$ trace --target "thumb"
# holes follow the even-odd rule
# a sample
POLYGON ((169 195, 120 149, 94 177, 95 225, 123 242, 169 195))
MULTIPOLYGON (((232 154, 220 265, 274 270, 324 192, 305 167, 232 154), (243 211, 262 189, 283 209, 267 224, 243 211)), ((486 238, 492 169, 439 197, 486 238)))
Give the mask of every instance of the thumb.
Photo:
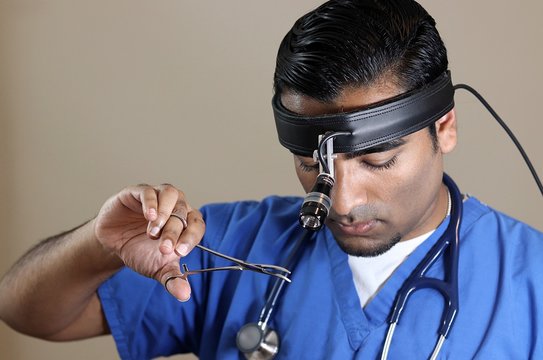
POLYGON ((163 284, 166 290, 179 301, 184 302, 188 301, 190 299, 191 291, 190 285, 187 279, 186 275, 182 274, 180 268, 179 262, 180 261, 176 260, 164 266, 158 273, 155 277, 161 284, 163 284))

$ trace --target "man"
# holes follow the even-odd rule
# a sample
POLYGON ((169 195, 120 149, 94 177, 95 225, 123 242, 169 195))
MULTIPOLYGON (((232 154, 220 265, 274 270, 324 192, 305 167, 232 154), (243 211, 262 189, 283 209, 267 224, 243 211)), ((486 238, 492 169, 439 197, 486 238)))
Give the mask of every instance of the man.
MULTIPOLYGON (((81 339, 111 332, 123 359, 143 359, 191 351, 203 359, 240 357, 235 335, 244 324, 257 321, 272 279, 248 272, 221 272, 190 276, 190 283, 180 277, 180 260, 192 269, 222 266, 226 263, 193 247, 199 242, 212 249, 255 263, 282 264, 303 232, 297 220, 302 199, 270 197, 262 201, 210 205, 198 210, 192 208, 180 190, 170 185, 128 187, 105 202, 96 218, 72 231, 46 240, 28 253, 5 275, 0 286, 0 317, 20 332, 51 340, 81 339)), ((380 357, 388 326, 387 319, 401 285, 449 225, 450 191, 443 183, 443 156, 456 146, 456 117, 451 107, 430 125, 372 146, 335 154, 335 183, 330 194, 333 203, 324 229, 303 245, 302 254, 278 302, 270 324, 280 334, 279 358, 343 359, 380 357)), ((437 80, 448 79, 446 51, 431 17, 413 1, 330 1, 297 21, 280 46, 274 80, 277 109, 307 119, 310 126, 328 115, 378 109, 434 86, 437 80)), ((440 357, 460 359, 483 358, 536 358, 543 355, 542 324, 542 274, 543 234, 492 210, 473 198, 465 199, 460 233, 459 286, 459 309, 453 327, 440 352, 440 357)), ((414 292, 399 322, 389 351, 389 358, 428 358, 435 345, 444 302, 436 290, 425 289, 414 292)), ((310 191, 319 172, 316 160, 305 152, 293 150, 297 175, 306 191, 310 191)), ((444 279, 447 260, 439 258, 428 275, 444 279)))

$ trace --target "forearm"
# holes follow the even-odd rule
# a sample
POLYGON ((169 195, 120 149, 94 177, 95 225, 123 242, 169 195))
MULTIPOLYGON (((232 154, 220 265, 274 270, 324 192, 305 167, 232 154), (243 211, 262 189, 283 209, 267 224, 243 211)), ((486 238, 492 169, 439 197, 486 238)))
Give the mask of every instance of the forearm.
MULTIPOLYGON (((34 336, 52 340, 68 340, 84 338, 107 333, 108 329, 96 291, 100 284, 125 264, 142 275, 164 282, 166 278, 180 275, 179 255, 173 250, 181 248, 185 255, 200 241, 205 230, 205 224, 200 213, 188 205, 182 192, 171 185, 164 184, 156 187, 141 185, 127 187, 108 199, 103 205, 95 219, 74 230, 46 240, 31 250, 16 263, 0 282, 0 318, 16 330, 34 336), (170 219, 170 214, 175 212, 176 216, 170 219)), ((171 282, 167 290, 179 300, 186 301, 190 296, 190 286, 186 280, 177 278, 171 282)))
MULTIPOLYGON (((62 339, 57 334, 66 334, 66 329, 75 328, 75 337, 97 335, 104 332, 104 325, 99 305, 96 305, 96 290, 101 283, 121 267, 122 263, 117 256, 107 252, 94 237, 93 220, 72 231, 46 240, 32 249, 15 264, 0 282, 0 318, 16 330, 34 336, 53 339, 62 339), (85 330, 81 333, 76 324, 82 317, 86 320, 85 330)), ((66 338, 72 337, 67 333, 66 338)))

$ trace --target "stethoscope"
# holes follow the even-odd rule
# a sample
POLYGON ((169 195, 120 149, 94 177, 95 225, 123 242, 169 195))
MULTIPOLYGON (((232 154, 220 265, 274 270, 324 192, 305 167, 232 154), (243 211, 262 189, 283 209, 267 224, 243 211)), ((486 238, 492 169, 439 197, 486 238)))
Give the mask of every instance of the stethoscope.
MULTIPOLYGON (((444 173, 443 180, 449 191, 451 210, 449 223, 445 231, 407 279, 397 294, 388 322, 388 328, 381 354, 381 360, 387 359, 392 339, 401 315, 410 296, 418 289, 433 289, 439 292, 445 300, 437 341, 430 356, 431 360, 436 359, 449 334, 457 314, 459 305, 458 288, 459 230, 462 218, 462 196, 456 184, 448 175, 444 173), (443 280, 426 276, 427 272, 440 257, 444 258, 445 276, 443 280)), ((332 132, 319 136, 318 147, 313 156, 319 163, 321 171, 312 190, 305 197, 299 216, 300 224, 306 229, 289 254, 285 267, 290 268, 295 265, 301 251, 301 246, 310 236, 312 232, 321 228, 332 204, 330 195, 334 182, 334 164, 333 141, 336 136, 351 135, 344 132, 332 132)), ((244 325, 238 332, 236 341, 238 348, 250 360, 273 359, 278 352, 280 340, 277 332, 268 327, 272 313, 287 279, 276 278, 260 314, 258 322, 244 325)), ((543 185, 532 164, 520 143, 505 123, 480 94, 471 87, 464 84, 456 84, 453 90, 464 89, 473 94, 492 115, 506 132, 519 150, 533 177, 539 190, 543 196, 543 185)))
MULTIPOLYGON (((394 332, 402 312, 410 296, 418 289, 431 288, 441 293, 445 300, 441 326, 438 332, 439 337, 430 359, 436 359, 453 324, 458 308, 458 251, 459 239, 458 234, 462 216, 462 195, 453 180, 445 174, 443 178, 451 196, 451 210, 450 221, 444 233, 413 272, 398 293, 392 312, 388 319, 389 327, 382 350, 381 360, 387 358, 394 332), (441 280, 426 276, 427 271, 441 256, 445 256, 445 279, 441 280)), ((255 323, 249 323, 243 326, 238 332, 236 341, 238 349, 250 360, 273 359, 279 350, 279 337, 276 331, 268 327, 272 313, 285 283, 285 279, 276 279, 272 288, 260 313, 259 320, 255 323)), ((301 244, 306 241, 311 232, 305 231, 291 251, 290 258, 294 258, 299 252, 301 244)))
MULTIPOLYGON (((448 175, 444 174, 443 180, 449 191, 451 206, 450 221, 444 233, 411 274, 398 293, 391 314, 388 319, 389 327, 383 347, 381 359, 387 358, 392 338, 397 324, 408 299, 416 290, 426 288, 436 289, 446 300, 442 316, 442 323, 438 333, 439 337, 430 359, 436 359, 453 324, 458 308, 458 258, 459 230, 462 217, 462 196, 456 184, 448 175), (445 259, 445 280, 425 276, 428 270, 442 255, 445 259)), ((334 183, 333 158, 333 138, 344 133, 332 133, 321 137, 319 141, 318 158, 321 165, 321 172, 312 191, 307 194, 300 212, 300 222, 306 230, 295 244, 288 257, 285 267, 292 268, 299 256, 302 244, 311 236, 312 232, 321 228, 331 206, 330 193, 334 183)), ((259 320, 255 323, 249 323, 241 327, 237 334, 236 341, 238 349, 250 360, 273 359, 279 350, 279 337, 276 331, 268 327, 275 306, 285 284, 285 280, 278 278, 273 285, 260 314, 259 320)))
POLYGON ((417 289, 433 289, 441 293, 445 300, 445 304, 442 315, 441 325, 438 331, 438 340, 430 357, 431 360, 436 359, 453 324, 458 310, 458 270, 459 248, 459 230, 462 217, 462 195, 454 181, 448 175, 444 173, 443 180, 449 191, 451 204, 451 211, 449 223, 445 231, 404 283, 398 293, 391 313, 388 320, 389 326, 383 347, 381 356, 382 360, 387 359, 393 335, 402 312, 409 298, 417 289), (444 260, 445 276, 443 280, 426 276, 427 271, 441 256, 444 260))
MULTIPOLYGON (((322 227, 332 204, 330 193, 334 183, 334 166, 333 141, 335 137, 349 134, 341 132, 337 132, 319 136, 319 145, 315 153, 315 159, 319 162, 321 171, 312 189, 306 196, 300 210, 299 219, 301 226, 305 229, 291 250, 284 265, 285 268, 290 269, 295 265, 301 254, 302 246, 312 235, 316 231, 322 227)), ((259 320, 254 323, 248 323, 241 327, 237 334, 236 343, 239 350, 250 360, 273 359, 279 350, 279 337, 276 331, 268 327, 269 321, 286 282, 286 279, 276 278, 260 313, 259 320)))
MULTIPOLYGON (((279 337, 276 331, 268 327, 272 315, 283 288, 287 281, 282 278, 276 277, 272 287, 261 311, 257 322, 245 324, 237 333, 236 342, 238 349, 244 354, 246 358, 251 360, 268 359, 273 359, 279 350, 279 337)), ((292 268, 298 261, 303 248, 302 245, 313 235, 313 231, 309 230, 304 231, 292 248, 284 266, 286 268, 292 268)))

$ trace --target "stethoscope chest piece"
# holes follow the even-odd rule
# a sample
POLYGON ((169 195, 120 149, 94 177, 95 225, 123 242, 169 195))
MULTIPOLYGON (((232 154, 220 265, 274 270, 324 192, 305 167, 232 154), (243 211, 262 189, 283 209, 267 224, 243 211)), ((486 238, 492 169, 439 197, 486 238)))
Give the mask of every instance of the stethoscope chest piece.
POLYGON ((279 338, 277 333, 270 329, 263 330, 257 323, 250 323, 245 325, 239 330, 236 338, 236 342, 239 350, 243 353, 246 359, 251 360, 266 360, 273 359, 277 353, 279 348, 279 338))
MULTIPOLYGON (((236 338, 236 343, 239 351, 243 353, 245 358, 251 360, 257 360, 272 359, 278 354, 280 342, 278 334, 268 326, 274 309, 284 287, 287 282, 284 278, 277 277, 271 288, 261 311, 258 322, 248 323, 239 329, 236 338)), ((285 262, 286 267, 293 267, 296 263, 300 256, 303 244, 311 238, 314 233, 313 231, 305 230, 302 235, 294 244, 285 262)))

